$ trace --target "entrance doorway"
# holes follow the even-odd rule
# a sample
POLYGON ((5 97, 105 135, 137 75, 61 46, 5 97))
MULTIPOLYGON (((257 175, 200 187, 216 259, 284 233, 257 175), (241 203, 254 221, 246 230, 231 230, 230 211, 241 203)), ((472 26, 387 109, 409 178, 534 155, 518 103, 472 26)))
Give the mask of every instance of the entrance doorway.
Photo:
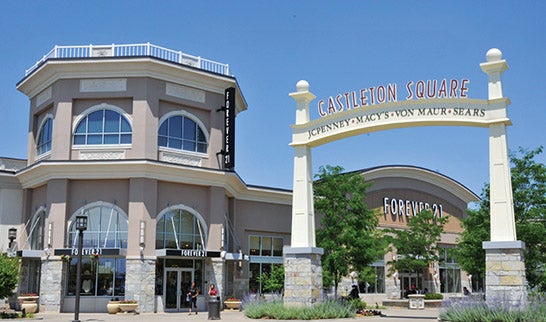
POLYGON ((191 287, 191 283, 194 279, 194 270, 189 268, 165 268, 164 282, 165 288, 165 292, 164 296, 165 300, 165 311, 169 311, 174 312, 189 308, 190 303, 186 301, 186 296, 191 287))
POLYGON ((402 297, 406 298, 408 294, 414 294, 421 293, 422 287, 422 275, 421 273, 419 279, 417 278, 417 274, 412 274, 406 273, 401 276, 402 297))

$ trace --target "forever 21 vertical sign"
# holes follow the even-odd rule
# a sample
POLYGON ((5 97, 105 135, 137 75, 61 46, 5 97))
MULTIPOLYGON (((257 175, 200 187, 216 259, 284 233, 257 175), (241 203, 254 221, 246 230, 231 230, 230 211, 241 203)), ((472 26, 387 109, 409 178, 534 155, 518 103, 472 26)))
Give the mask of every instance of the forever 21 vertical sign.
POLYGON ((224 166, 226 169, 230 169, 234 168, 234 158, 235 120, 235 88, 231 87, 225 90, 225 120, 224 127, 225 125, 224 138, 224 166))

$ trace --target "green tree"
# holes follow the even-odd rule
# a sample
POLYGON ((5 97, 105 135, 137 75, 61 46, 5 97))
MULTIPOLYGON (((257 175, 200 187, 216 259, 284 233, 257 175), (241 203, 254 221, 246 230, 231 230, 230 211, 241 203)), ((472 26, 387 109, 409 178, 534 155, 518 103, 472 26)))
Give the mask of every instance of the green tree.
MULTIPOLYGON (((526 248, 524 253, 527 279, 529 286, 543 292, 546 291, 546 209, 546 165, 535 161, 535 157, 544 151, 542 147, 529 151, 520 147, 517 153, 510 153, 512 183, 516 229, 517 238, 525 242, 526 248)), ((482 248, 482 241, 490 241, 490 221, 489 184, 482 190, 481 201, 477 210, 470 210, 469 215, 462 223, 465 230, 459 239, 459 246, 455 253, 456 258, 463 269, 473 275, 484 276, 485 270, 485 252, 482 248)))
POLYGON ((322 217, 316 234, 318 246, 324 249, 324 253, 322 257, 323 277, 323 286, 329 286, 334 285, 334 293, 337 298, 338 285, 342 277, 348 275, 350 271, 366 272, 366 267, 381 257, 384 253, 385 246, 380 237, 381 233, 377 228, 379 220, 378 216, 365 205, 366 190, 369 186, 360 173, 343 173, 343 167, 330 165, 319 167, 319 172, 315 176, 317 180, 314 184, 314 198, 315 212, 322 217))
POLYGON ((424 269, 434 262, 439 260, 439 249, 437 244, 441 239, 441 235, 444 231, 444 227, 448 220, 447 216, 441 217, 437 217, 429 210, 424 210, 416 215, 408 218, 407 229, 396 229, 392 228, 385 230, 389 235, 388 240, 396 250, 397 255, 395 260, 388 262, 391 264, 390 273, 394 273, 394 270, 402 271, 417 272, 417 280, 424 269))
POLYGON ((18 281, 18 258, 9 257, 5 254, 0 254, 0 299, 12 296, 18 281))
POLYGON ((267 292, 272 292, 281 293, 284 286, 285 275, 284 266, 280 264, 273 264, 269 273, 263 272, 257 280, 261 283, 264 291, 267 292))

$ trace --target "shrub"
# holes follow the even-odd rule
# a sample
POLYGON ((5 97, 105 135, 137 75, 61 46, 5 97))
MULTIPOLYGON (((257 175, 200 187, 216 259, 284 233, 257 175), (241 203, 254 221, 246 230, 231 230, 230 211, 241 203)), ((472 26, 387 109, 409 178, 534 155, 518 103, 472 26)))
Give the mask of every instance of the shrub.
POLYGON ((470 298, 464 298, 462 299, 451 299, 445 302, 446 307, 440 312, 439 317, 442 320, 454 322, 482 321, 487 322, 546 322, 546 303, 543 299, 538 301, 532 298, 529 299, 530 301, 528 305, 510 305, 506 302, 501 300, 487 302, 470 298))
POLYGON ((316 303, 309 307, 285 307, 283 302, 278 300, 268 302, 260 301, 249 301, 245 303, 244 309, 244 313, 248 318, 257 319, 296 320, 334 319, 354 317, 354 315, 351 308, 336 301, 328 301, 316 303))
POLYGON ((425 300, 442 300, 444 298, 443 294, 437 293, 428 293, 426 294, 425 295, 425 300))
POLYGON ((0 299, 12 296, 13 295, 13 291, 17 285, 18 281, 18 268, 19 266, 17 257, 9 257, 5 254, 0 254, 0 299))

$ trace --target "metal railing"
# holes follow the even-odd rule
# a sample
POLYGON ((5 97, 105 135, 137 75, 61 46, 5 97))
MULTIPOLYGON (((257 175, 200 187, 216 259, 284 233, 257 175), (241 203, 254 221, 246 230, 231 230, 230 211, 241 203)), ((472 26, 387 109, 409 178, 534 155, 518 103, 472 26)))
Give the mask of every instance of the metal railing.
POLYGON ((31 67, 25 71, 25 76, 29 75, 48 59, 53 58, 78 58, 101 57, 123 57, 150 56, 177 63, 187 65, 216 73, 230 76, 228 64, 224 64, 192 55, 186 54, 180 51, 175 51, 148 43, 145 44, 113 45, 97 45, 75 46, 56 46, 31 67))

